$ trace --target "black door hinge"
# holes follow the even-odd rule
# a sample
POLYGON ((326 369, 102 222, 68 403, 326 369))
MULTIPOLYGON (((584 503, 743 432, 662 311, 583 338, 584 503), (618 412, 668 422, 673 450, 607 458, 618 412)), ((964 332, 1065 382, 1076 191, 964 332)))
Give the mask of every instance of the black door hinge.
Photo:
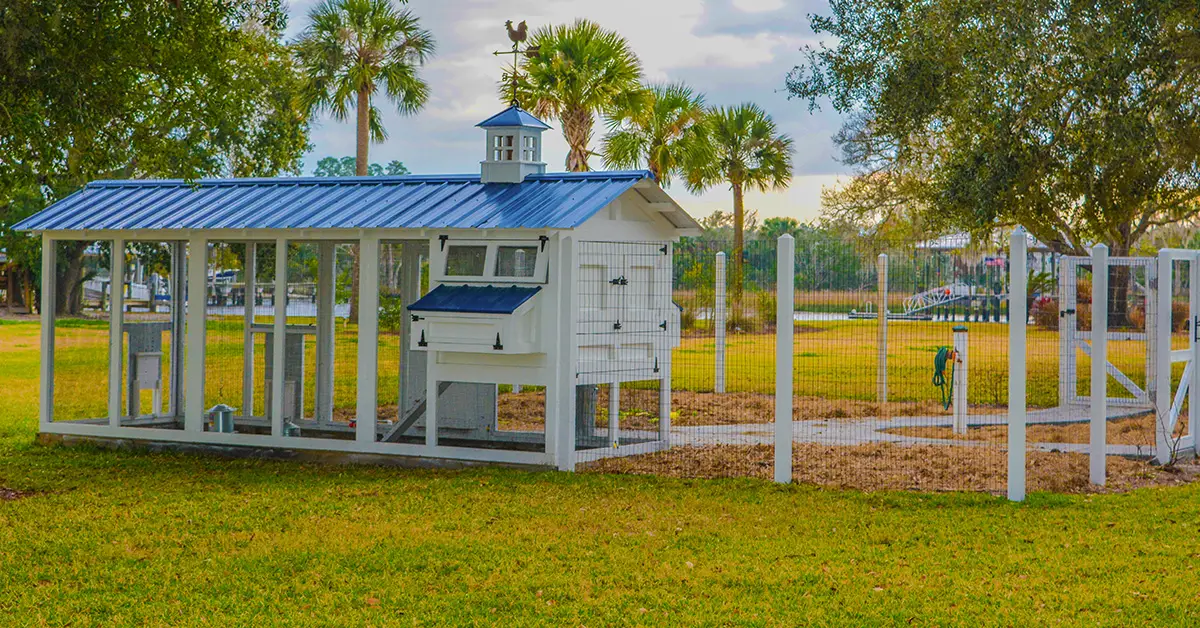
POLYGON ((543 235, 539 236, 540 244, 540 253, 545 251, 546 244, 548 241, 548 236, 543 235))
POLYGON ((498 351, 503 350, 503 346, 501 342, 500 334, 497 332, 495 343, 492 348, 498 351))
POLYGON ((657 357, 655 359, 654 369, 653 367, 653 372, 656 373, 660 372, 659 361, 657 357))
POLYGON ((444 252, 449 235, 439 235, 440 246, 440 250, 444 252))
POLYGON ((668 326, 668 321, 664 320, 660 323, 659 327, 663 330, 667 330, 668 326))
POLYGON ((426 347, 428 344, 425 337, 425 332, 426 331, 422 330, 420 338, 418 342, 418 347, 426 347))
POLYGON ((614 323, 613 328, 615 330, 620 330, 622 327, 621 322, 618 320, 614 323))
POLYGON ((628 285, 628 281, 623 274, 617 278, 610 280, 610 284, 614 285, 623 286, 628 285))

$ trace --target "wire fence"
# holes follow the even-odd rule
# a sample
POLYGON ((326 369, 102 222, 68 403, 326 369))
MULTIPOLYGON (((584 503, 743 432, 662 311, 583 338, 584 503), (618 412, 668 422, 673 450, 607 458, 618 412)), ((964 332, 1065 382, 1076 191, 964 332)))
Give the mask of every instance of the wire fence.
MULTIPOLYGON (((1145 463, 1151 456, 1170 464, 1190 446, 1197 331, 1200 297, 1200 258, 1185 252, 1165 266, 1153 258, 1110 258, 1105 276, 1094 276, 1092 258, 1031 250, 1025 260, 1028 297, 1020 309, 1008 302, 1012 263, 1003 247, 957 248, 827 237, 798 240, 791 269, 779 268, 777 241, 753 238, 739 248, 726 239, 698 238, 675 243, 580 242, 577 418, 576 447, 582 470, 694 477, 774 477, 779 276, 792 276, 792 402, 793 480, 841 488, 1003 491, 1007 485, 1011 325, 1025 325, 1026 439, 1029 490, 1076 491, 1088 488, 1090 442, 1104 440, 1113 484, 1152 482, 1159 472, 1145 463), (1093 366, 1096 302, 1103 301, 1105 362, 1093 366), (1106 399, 1101 430, 1090 418, 1098 393, 1106 399), (1104 374, 1103 386, 1092 386, 1097 369, 1104 374)), ((334 439, 354 438, 359 341, 377 343, 378 441, 425 443, 422 402, 425 397, 424 352, 411 351, 405 306, 428 289, 427 242, 384 242, 380 259, 380 318, 378 339, 358 339, 356 322, 339 315, 353 287, 353 249, 345 244, 296 241, 288 245, 286 311, 284 430, 288 436, 334 439), (333 324, 329 346, 316 342, 315 327, 333 324)), ((181 429, 175 351, 183 321, 177 276, 186 262, 181 242, 128 242, 125 260, 159 260, 146 278, 136 268, 114 282, 111 242, 58 242, 60 282, 79 281, 85 289, 70 291, 55 322, 53 420, 108 423, 108 368, 114 283, 132 295, 138 281, 153 286, 146 303, 127 298, 123 311, 121 425, 181 429), (160 360, 158 387, 130 386, 140 375, 133 354, 160 360)), ((275 243, 213 242, 207 250, 205 408, 223 402, 237 408, 238 432, 268 434, 274 361, 268 340, 275 329, 275 243), (253 258, 255 291, 245 290, 253 258)), ((515 380, 489 388, 486 412, 462 411, 469 423, 439 422, 439 439, 463 446, 542 451, 546 445, 546 388, 515 380)))
MULTIPOLYGON (((1009 259, 1001 247, 974 249, 836 239, 802 240, 796 246, 794 265, 793 478, 799 482, 844 488, 1003 491, 1007 485, 1009 357, 1009 259)), ((774 456, 776 243, 768 240, 746 241, 740 257, 731 241, 702 239, 677 244, 672 265, 674 297, 681 310, 682 343, 673 351, 671 448, 649 455, 609 459, 588 467, 597 470, 697 477, 772 477, 774 456)), ((1030 490, 1077 491, 1088 487, 1090 364, 1090 265, 1035 248, 1028 257, 1027 333, 1028 474, 1030 490)), ((1113 476, 1135 484, 1154 448, 1153 380, 1154 344, 1146 322, 1156 317, 1151 261, 1115 261, 1110 282, 1109 373, 1108 448, 1113 476)), ((1177 323, 1172 348, 1188 347, 1181 324, 1187 317, 1185 269, 1171 287, 1177 323)), ((1174 386, 1183 375, 1182 363, 1171 367, 1174 386)))

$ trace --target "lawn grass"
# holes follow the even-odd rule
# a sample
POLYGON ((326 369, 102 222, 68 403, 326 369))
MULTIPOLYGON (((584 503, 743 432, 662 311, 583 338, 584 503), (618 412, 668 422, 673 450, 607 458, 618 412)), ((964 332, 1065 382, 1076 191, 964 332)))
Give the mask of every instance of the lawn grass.
POLYGON ((1200 487, 1144 489, 1125 494, 1078 496, 1035 494, 1019 506, 986 494, 833 491, 744 480, 702 481, 592 474, 536 473, 497 469, 446 471, 326 466, 34 445, 38 349, 24 325, 0 325, 5 403, 0 404, 0 486, 34 493, 0 505, 0 625, 346 625, 872 625, 896 624, 1019 625, 1062 623, 1094 625, 1195 625, 1199 619, 1196 533, 1200 524, 1200 487))

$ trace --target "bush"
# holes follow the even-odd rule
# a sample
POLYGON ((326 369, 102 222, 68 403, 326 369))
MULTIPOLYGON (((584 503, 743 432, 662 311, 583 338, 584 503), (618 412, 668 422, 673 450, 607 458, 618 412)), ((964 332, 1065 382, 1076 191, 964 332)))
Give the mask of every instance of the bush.
POLYGON ((381 295, 380 299, 378 325, 380 330, 391 331, 396 331, 400 330, 402 321, 405 314, 404 304, 400 295, 381 295))
POLYGON ((1057 300, 1049 297, 1039 297, 1034 302, 1031 311, 1032 318, 1036 326, 1043 329, 1052 330, 1057 330, 1059 326, 1059 310, 1057 300))
POLYGON ((680 309, 680 325, 681 331, 686 332, 694 330, 696 326, 697 317, 694 309, 684 306, 680 309))
POLYGON ((753 333, 761 330, 763 322, 747 314, 744 304, 730 303, 726 316, 726 330, 732 332, 753 333))
POLYGON ((775 327, 777 323, 777 297, 774 292, 766 291, 758 291, 755 296, 758 317, 765 327, 775 327))
POLYGON ((1189 304, 1185 301, 1172 301, 1172 328, 1173 332, 1179 332, 1184 330, 1187 326, 1190 317, 1189 304))

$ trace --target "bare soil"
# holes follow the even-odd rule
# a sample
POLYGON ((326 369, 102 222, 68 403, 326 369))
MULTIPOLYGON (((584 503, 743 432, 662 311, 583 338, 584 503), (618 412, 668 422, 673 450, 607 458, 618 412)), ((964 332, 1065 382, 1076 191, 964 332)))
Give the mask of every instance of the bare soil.
POLYGON ((26 491, 0 486, 0 501, 13 501, 29 497, 35 495, 36 491, 26 491))
MULTIPOLYGON (((976 491, 999 493, 1005 491, 1007 454, 1002 448, 929 446, 901 446, 888 443, 851 446, 829 446, 795 443, 793 462, 794 482, 833 488, 867 490, 976 491)), ((719 445, 703 447, 681 447, 653 454, 600 460, 586 465, 583 470, 594 472, 644 474, 685 478, 713 478, 746 477, 769 479, 773 476, 773 445, 719 445)), ((1200 472, 1200 467, 1185 464, 1168 468, 1115 456, 1108 458, 1108 486, 1101 488, 1088 483, 1088 457, 1081 454, 1028 451, 1028 490, 1069 493, 1120 492, 1148 486, 1178 485, 1193 481, 1200 472)))
MULTIPOLYGON (((914 437, 1003 443, 1007 443, 1007 425, 971 427, 966 434, 955 434, 950 427, 907 427, 882 430, 894 434, 914 437)), ((1134 445, 1153 446, 1155 442, 1155 415, 1150 414, 1110 421, 1107 428, 1107 443, 1115 445, 1134 445)), ((1036 424, 1027 426, 1027 439, 1031 442, 1083 444, 1090 442, 1090 423, 1071 423, 1058 425, 1036 424)), ((1186 426, 1181 421, 1174 432, 1176 437, 1186 434, 1186 426)))

